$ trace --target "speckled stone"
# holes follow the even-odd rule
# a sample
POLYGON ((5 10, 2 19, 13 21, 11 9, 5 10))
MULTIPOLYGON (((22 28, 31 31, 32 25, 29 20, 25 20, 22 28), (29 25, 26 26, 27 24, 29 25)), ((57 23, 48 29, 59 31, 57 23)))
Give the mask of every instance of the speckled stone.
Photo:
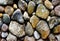
POLYGON ((42 38, 45 39, 47 38, 50 32, 48 25, 44 20, 40 20, 38 24, 37 25, 36 30, 40 33, 42 38))
POLYGON ((36 28, 37 23, 39 22, 39 18, 37 16, 33 15, 30 19, 30 23, 32 24, 33 28, 36 28))
POLYGON ((29 14, 32 14, 34 10, 35 6, 35 3, 32 1, 31 0, 28 4, 27 10, 29 14))
POLYGON ((33 35, 34 30, 33 29, 30 23, 28 21, 27 24, 25 28, 25 30, 26 34, 31 35, 33 35))
POLYGON ((2 6, 0 6, 0 12, 4 12, 4 7, 2 6))
POLYGON ((9 34, 6 39, 8 41, 17 41, 17 38, 13 35, 9 33, 9 34))
POLYGON ((37 7, 36 14, 37 16, 42 18, 45 19, 48 17, 49 13, 49 12, 43 4, 39 4, 37 7))
POLYGON ((25 26, 18 23, 15 21, 11 21, 9 27, 9 31, 18 37, 21 37, 25 35, 24 27, 25 26))

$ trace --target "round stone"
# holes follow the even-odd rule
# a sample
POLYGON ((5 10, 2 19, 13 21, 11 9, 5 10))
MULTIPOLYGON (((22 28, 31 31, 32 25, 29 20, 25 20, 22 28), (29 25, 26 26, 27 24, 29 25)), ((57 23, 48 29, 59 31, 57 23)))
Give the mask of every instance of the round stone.
POLYGON ((4 12, 4 7, 0 6, 0 12, 4 12))

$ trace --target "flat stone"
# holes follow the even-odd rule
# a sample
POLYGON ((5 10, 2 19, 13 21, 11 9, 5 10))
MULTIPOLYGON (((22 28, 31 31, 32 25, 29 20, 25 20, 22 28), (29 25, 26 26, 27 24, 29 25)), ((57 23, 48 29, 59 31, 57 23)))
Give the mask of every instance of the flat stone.
POLYGON ((22 13, 20 9, 16 9, 18 10, 15 10, 11 18, 14 20, 18 21, 20 23, 24 23, 24 21, 22 13))
POLYGON ((9 31, 18 37, 21 37, 25 35, 24 27, 25 26, 18 23, 15 21, 11 21, 9 27, 9 31))
POLYGON ((26 34, 31 35, 33 35, 34 30, 33 29, 30 23, 28 21, 27 24, 25 28, 25 30, 26 34))
POLYGON ((42 18, 45 19, 48 17, 49 13, 49 12, 43 4, 39 4, 37 7, 36 14, 37 16, 42 18))
POLYGON ((37 16, 33 15, 30 19, 30 23, 32 24, 33 28, 36 28, 37 23, 39 22, 39 18, 37 16))
POLYGON ((0 12, 4 12, 4 7, 0 6, 0 12))
POLYGON ((40 33, 42 38, 45 39, 47 38, 50 32, 48 25, 44 20, 40 20, 38 24, 37 25, 36 30, 40 33))
POLYGON ((34 10, 35 6, 35 3, 32 1, 31 0, 28 4, 27 10, 29 14, 32 14, 34 10))
POLYGON ((9 33, 9 34, 6 39, 8 41, 17 41, 17 38, 13 35, 9 33))
POLYGON ((24 41, 35 41, 35 38, 33 37, 25 36, 24 41))

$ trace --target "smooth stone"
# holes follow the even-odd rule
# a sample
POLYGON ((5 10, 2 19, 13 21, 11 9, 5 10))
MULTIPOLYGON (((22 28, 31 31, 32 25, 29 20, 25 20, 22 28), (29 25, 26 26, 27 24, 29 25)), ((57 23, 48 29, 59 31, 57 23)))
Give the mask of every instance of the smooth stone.
POLYGON ((6 39, 8 41, 17 41, 17 37, 9 33, 9 34, 6 39))
POLYGON ((47 8, 49 9, 53 9, 54 7, 52 3, 48 0, 46 0, 44 3, 47 8))
POLYGON ((8 23, 10 23, 10 16, 7 14, 3 14, 3 22, 7 24, 8 23))
POLYGON ((32 24, 33 28, 36 28, 37 23, 39 22, 39 18, 37 16, 33 15, 30 19, 30 23, 32 24))
POLYGON ((8 29, 8 25, 4 24, 3 23, 1 30, 3 31, 7 31, 8 29))
POLYGON ((35 4, 42 4, 43 3, 42 0, 31 0, 35 2, 35 4))
POLYGON ((0 12, 0 19, 3 15, 2 12, 1 14, 0 12))
POLYGON ((60 3, 60 0, 52 0, 52 3, 54 6, 60 3))
POLYGON ((53 32, 56 33, 60 33, 60 25, 56 25, 58 26, 54 27, 53 32))
POLYGON ((23 15, 24 19, 26 20, 30 19, 30 18, 27 12, 25 11, 23 15))
POLYGON ((1 17, 0 20, 0 30, 3 24, 1 17))
POLYGON ((1 39, 1 41, 7 41, 5 39, 1 39))
POLYGON ((60 5, 59 5, 57 6, 56 6, 54 10, 56 15, 59 16, 60 16, 60 5))
POLYGON ((14 20, 18 21, 20 23, 24 23, 24 21, 22 13, 20 9, 16 9, 18 10, 15 10, 11 18, 14 20))
POLYGON ((32 14, 34 10, 35 6, 35 3, 32 1, 31 0, 28 4, 27 10, 29 14, 32 14))
POLYGON ((4 7, 2 6, 0 6, 0 12, 4 12, 4 7))
POLYGON ((49 12, 43 4, 39 4, 37 7, 36 14, 37 16, 42 18, 45 19, 48 17, 49 13, 49 12))
POLYGON ((36 40, 39 41, 45 41, 42 39, 38 39, 40 40, 36 40))
POLYGON ((18 6, 21 10, 25 11, 27 7, 27 3, 25 1, 21 1, 19 0, 18 5, 18 6))
POLYGON ((57 41, 60 41, 60 33, 59 35, 55 35, 55 36, 57 39, 57 41))
POLYGON ((14 3, 13 8, 16 9, 18 8, 16 3, 15 5, 14 3))
POLYGON ((1 35, 2 38, 6 38, 8 35, 8 33, 6 32, 2 32, 1 35))
POLYGON ((15 21, 11 21, 9 27, 9 31, 18 37, 21 37, 25 35, 24 27, 25 26, 18 23, 15 21))
POLYGON ((36 31, 34 31, 34 35, 35 39, 39 39, 40 37, 39 33, 36 31))
POLYGON ((24 41, 35 41, 35 38, 33 37, 25 36, 24 41))
POLYGON ((6 6, 5 9, 5 13, 9 14, 7 15, 12 15, 14 10, 13 7, 9 6, 6 6))
POLYGON ((32 34, 33 36, 34 30, 29 22, 27 22, 27 24, 25 28, 26 35, 27 34, 31 36, 32 34))
POLYGON ((42 38, 45 39, 47 38, 50 32, 48 25, 44 20, 40 20, 37 25, 36 28, 36 30, 40 33, 42 38))

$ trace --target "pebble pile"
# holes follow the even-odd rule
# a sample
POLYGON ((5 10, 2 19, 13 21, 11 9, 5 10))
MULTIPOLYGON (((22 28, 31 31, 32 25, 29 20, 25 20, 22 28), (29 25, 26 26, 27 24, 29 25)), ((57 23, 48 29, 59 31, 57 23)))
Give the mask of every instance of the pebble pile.
POLYGON ((60 41, 60 0, 0 0, 0 41, 60 41))

